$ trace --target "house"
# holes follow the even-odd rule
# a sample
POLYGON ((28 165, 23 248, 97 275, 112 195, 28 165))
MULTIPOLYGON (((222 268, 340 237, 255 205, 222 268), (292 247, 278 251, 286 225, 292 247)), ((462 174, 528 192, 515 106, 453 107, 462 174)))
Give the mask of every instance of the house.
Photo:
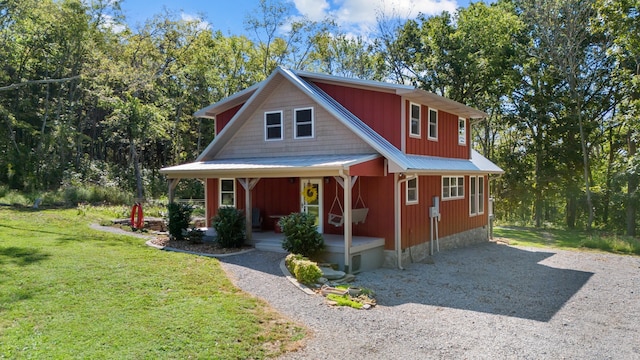
POLYGON ((489 175, 503 173, 501 169, 472 149, 470 129, 474 122, 488 116, 483 112, 435 94, 409 86, 362 80, 291 70, 279 67, 266 80, 196 112, 194 116, 215 119, 216 137, 194 162, 165 168, 160 171, 170 179, 170 198, 179 178, 198 178, 205 182, 207 224, 221 206, 235 206, 247 213, 247 240, 260 248, 274 239, 282 241, 276 225, 278 217, 301 211, 315 214, 318 227, 327 244, 326 260, 337 263, 345 270, 355 272, 382 266, 400 268, 409 261, 418 261, 436 249, 488 240, 489 204, 489 175), (251 214, 258 210, 263 220, 261 232, 252 232, 251 214))

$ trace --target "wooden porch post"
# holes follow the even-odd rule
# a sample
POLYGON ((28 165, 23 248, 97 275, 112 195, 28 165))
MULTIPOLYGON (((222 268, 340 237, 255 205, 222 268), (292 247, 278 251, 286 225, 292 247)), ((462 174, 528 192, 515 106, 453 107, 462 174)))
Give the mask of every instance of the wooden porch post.
POLYGON ((245 190, 245 224, 246 228, 245 232, 247 240, 250 242, 252 239, 252 205, 251 198, 252 190, 261 178, 242 178, 238 180, 245 190))
POLYGON ((169 203, 172 203, 174 201, 175 193, 175 189, 180 179, 176 178, 177 179, 170 179, 168 183, 168 197, 169 203))
POLYGON ((344 251, 345 259, 345 272, 351 273, 352 269, 351 264, 351 257, 352 231, 352 194, 352 181, 351 177, 347 175, 343 177, 344 181, 343 192, 344 196, 343 203, 345 204, 343 217, 344 221, 344 239, 345 247, 344 251))

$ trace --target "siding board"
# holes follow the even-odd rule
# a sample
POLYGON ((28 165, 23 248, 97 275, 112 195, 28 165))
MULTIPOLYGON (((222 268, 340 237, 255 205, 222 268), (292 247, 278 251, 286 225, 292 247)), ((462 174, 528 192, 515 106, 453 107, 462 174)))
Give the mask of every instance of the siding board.
POLYGON ((370 127, 381 135, 397 148, 401 149, 401 115, 400 117, 402 103, 401 98, 394 94, 374 91, 318 82, 315 84, 341 104, 347 109, 370 127))
POLYGON ((345 126, 292 84, 288 82, 283 82, 271 92, 269 96, 247 120, 231 140, 215 157, 222 159, 229 158, 283 156, 294 154, 302 155, 339 154, 363 154, 376 153, 373 149, 345 126), (314 107, 314 139, 294 139, 294 108, 314 107), (264 111, 283 111, 284 140, 276 141, 264 141, 264 111))

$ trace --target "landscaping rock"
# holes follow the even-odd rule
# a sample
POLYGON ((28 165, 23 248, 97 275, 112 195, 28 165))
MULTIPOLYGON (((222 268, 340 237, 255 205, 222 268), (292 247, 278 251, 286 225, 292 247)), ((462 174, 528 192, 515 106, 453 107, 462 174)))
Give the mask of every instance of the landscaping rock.
POLYGON ((334 280, 341 279, 345 276, 345 272, 341 271, 334 270, 330 268, 324 267, 319 267, 322 272, 324 277, 329 280, 334 280))

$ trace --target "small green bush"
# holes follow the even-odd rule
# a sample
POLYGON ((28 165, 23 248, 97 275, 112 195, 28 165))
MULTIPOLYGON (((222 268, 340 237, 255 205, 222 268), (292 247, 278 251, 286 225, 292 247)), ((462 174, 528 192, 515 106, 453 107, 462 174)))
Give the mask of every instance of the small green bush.
POLYGON ((189 226, 192 209, 191 205, 185 204, 180 204, 173 202, 168 205, 168 228, 170 236, 177 240, 183 240, 185 237, 185 233, 189 226))
POLYGON ((315 262, 307 260, 295 260, 294 263, 294 274, 298 282, 305 284, 313 284, 322 276, 322 272, 315 262))
POLYGON ((235 208, 231 207, 220 207, 216 215, 212 220, 212 225, 216 232, 216 240, 223 248, 236 248, 240 247, 244 244, 245 236, 245 218, 243 213, 235 208))
POLYGON ((321 234, 317 230, 315 223, 315 216, 305 213, 293 213, 280 219, 278 223, 284 234, 285 238, 282 245, 284 249, 291 253, 299 254, 311 258, 324 248, 324 241, 321 234))
POLYGON ((194 227, 190 229, 186 235, 186 239, 191 242, 194 243, 202 243, 205 233, 205 232, 197 228, 194 227))
POLYGON ((292 275, 293 273, 294 275, 294 264, 296 261, 303 260, 307 260, 303 255, 290 253, 285 259, 285 265, 292 275))

